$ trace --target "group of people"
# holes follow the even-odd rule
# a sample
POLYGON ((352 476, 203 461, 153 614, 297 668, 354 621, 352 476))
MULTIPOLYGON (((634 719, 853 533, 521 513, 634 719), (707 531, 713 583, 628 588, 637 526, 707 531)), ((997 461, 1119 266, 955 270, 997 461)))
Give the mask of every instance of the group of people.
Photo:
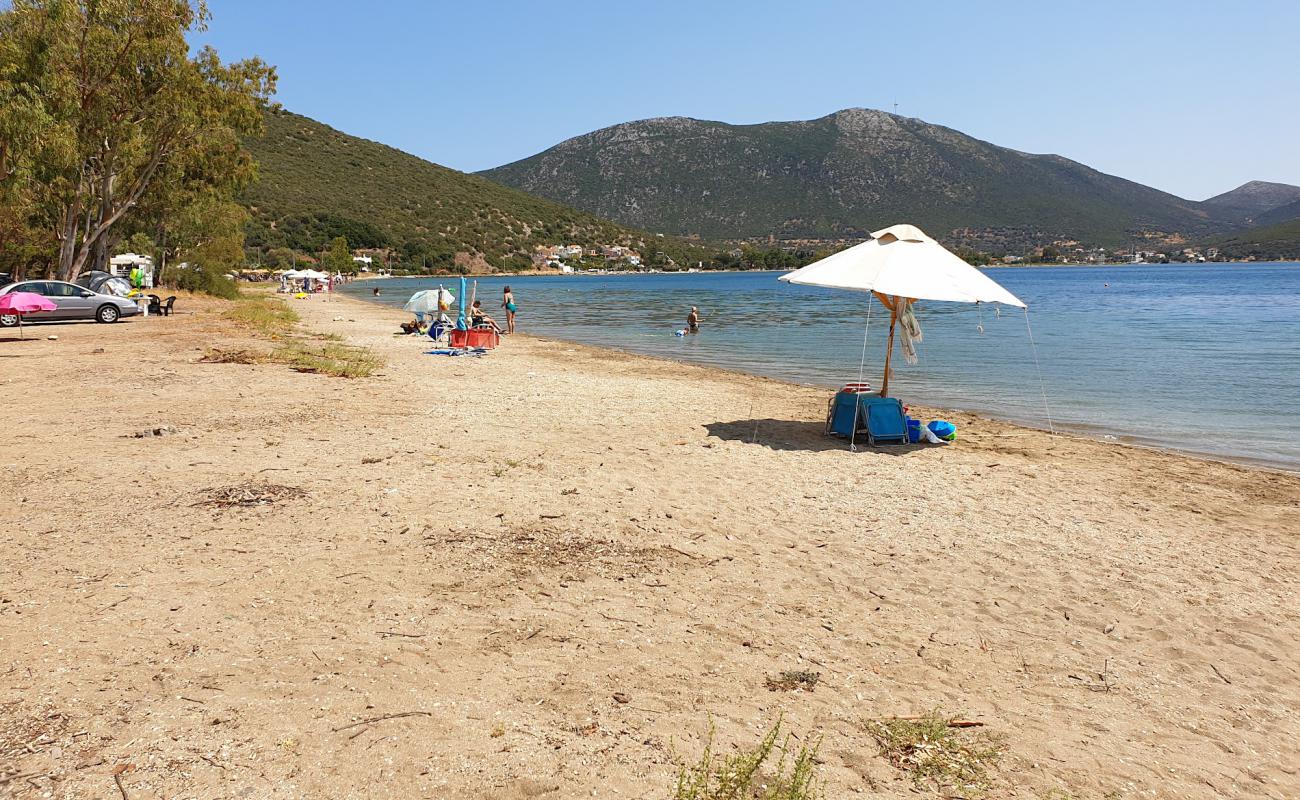
POLYGON ((477 300, 473 302, 469 311, 472 327, 490 327, 498 333, 509 334, 515 333, 515 324, 517 307, 511 287, 507 285, 503 291, 503 296, 500 307, 504 309, 506 318, 506 325, 504 329, 482 308, 482 301, 477 300))
MULTIPOLYGON (((517 304, 511 288, 508 284, 504 288, 500 306, 505 312, 505 328, 485 311, 480 300, 473 301, 469 310, 470 324, 472 328, 487 327, 501 334, 515 334, 517 304)), ((679 334, 699 334, 701 318, 697 307, 692 306, 686 320, 686 327, 679 334)), ((414 321, 400 325, 405 333, 424 332, 423 320, 417 317, 414 321)), ((374 290, 375 296, 380 295, 377 286, 374 290)))
MULTIPOLYGON (((505 325, 503 329, 483 308, 481 300, 474 300, 468 311, 470 326, 475 328, 486 327, 502 334, 515 334, 517 305, 511 287, 505 285, 501 305, 505 312, 505 325)), ((416 319, 399 325, 404 333, 423 333, 427 331, 426 323, 422 314, 417 314, 416 319)), ((377 286, 374 291, 375 295, 380 295, 377 286)))

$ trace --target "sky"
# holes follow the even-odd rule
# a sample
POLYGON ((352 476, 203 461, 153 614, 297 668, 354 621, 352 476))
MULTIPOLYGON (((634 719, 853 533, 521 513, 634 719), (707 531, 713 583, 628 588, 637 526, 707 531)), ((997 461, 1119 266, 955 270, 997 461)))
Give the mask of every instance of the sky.
POLYGON ((195 43, 214 45, 226 61, 257 55, 278 67, 280 104, 349 133, 379 141, 455 169, 477 171, 527 157, 570 137, 629 120, 678 115, 742 124, 816 118, 847 107, 878 108, 953 128, 986 141, 1028 152, 1056 154, 1197 201, 1255 179, 1300 184, 1300 68, 1295 60, 1300 32, 1300 3, 1295 0, 1073 2, 809 0, 787 2, 712 0, 467 0, 455 3, 436 0, 208 0, 214 18, 195 43))

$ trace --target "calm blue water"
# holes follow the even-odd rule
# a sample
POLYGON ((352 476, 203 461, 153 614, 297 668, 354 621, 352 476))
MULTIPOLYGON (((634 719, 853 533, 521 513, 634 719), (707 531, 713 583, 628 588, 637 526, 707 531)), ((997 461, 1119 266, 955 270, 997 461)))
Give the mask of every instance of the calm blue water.
MULTIPOLYGON (((1049 407, 1056 426, 1137 442, 1300 470, 1300 263, 989 269, 988 274, 1028 303, 1049 407)), ((866 295, 779 284, 776 273, 684 274, 479 278, 478 297, 499 321, 501 287, 511 283, 519 302, 519 331, 739 370, 809 384, 836 386, 857 377, 867 319, 866 295), (691 305, 698 305, 704 318, 700 336, 675 337, 691 305)), ((907 366, 896 351, 891 393, 904 401, 969 410, 1045 428, 1044 403, 1022 311, 922 301, 917 307, 924 332, 919 365, 907 366)), ((391 279, 347 286, 345 292, 369 299, 372 286, 382 286, 381 302, 399 305, 414 291, 443 283, 454 288, 454 279, 391 279)), ((888 325, 887 313, 875 303, 868 335, 866 377, 878 387, 888 325)))

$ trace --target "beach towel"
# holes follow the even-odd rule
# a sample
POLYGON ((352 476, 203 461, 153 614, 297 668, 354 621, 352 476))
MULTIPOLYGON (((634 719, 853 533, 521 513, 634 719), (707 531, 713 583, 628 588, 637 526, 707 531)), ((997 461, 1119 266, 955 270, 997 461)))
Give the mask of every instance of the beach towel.
POLYGON ((908 365, 914 365, 918 363, 918 357, 915 344, 923 341, 921 328, 913 310, 913 304, 908 301, 904 306, 898 317, 901 346, 905 361, 908 365))

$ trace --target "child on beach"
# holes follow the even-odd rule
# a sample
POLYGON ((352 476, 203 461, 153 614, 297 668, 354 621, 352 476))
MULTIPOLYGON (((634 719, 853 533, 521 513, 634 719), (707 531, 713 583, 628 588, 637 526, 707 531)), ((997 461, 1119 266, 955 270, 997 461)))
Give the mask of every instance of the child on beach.
POLYGON ((515 333, 515 315, 517 308, 511 288, 509 285, 504 287, 504 295, 502 305, 506 312, 506 333, 511 334, 515 333))

